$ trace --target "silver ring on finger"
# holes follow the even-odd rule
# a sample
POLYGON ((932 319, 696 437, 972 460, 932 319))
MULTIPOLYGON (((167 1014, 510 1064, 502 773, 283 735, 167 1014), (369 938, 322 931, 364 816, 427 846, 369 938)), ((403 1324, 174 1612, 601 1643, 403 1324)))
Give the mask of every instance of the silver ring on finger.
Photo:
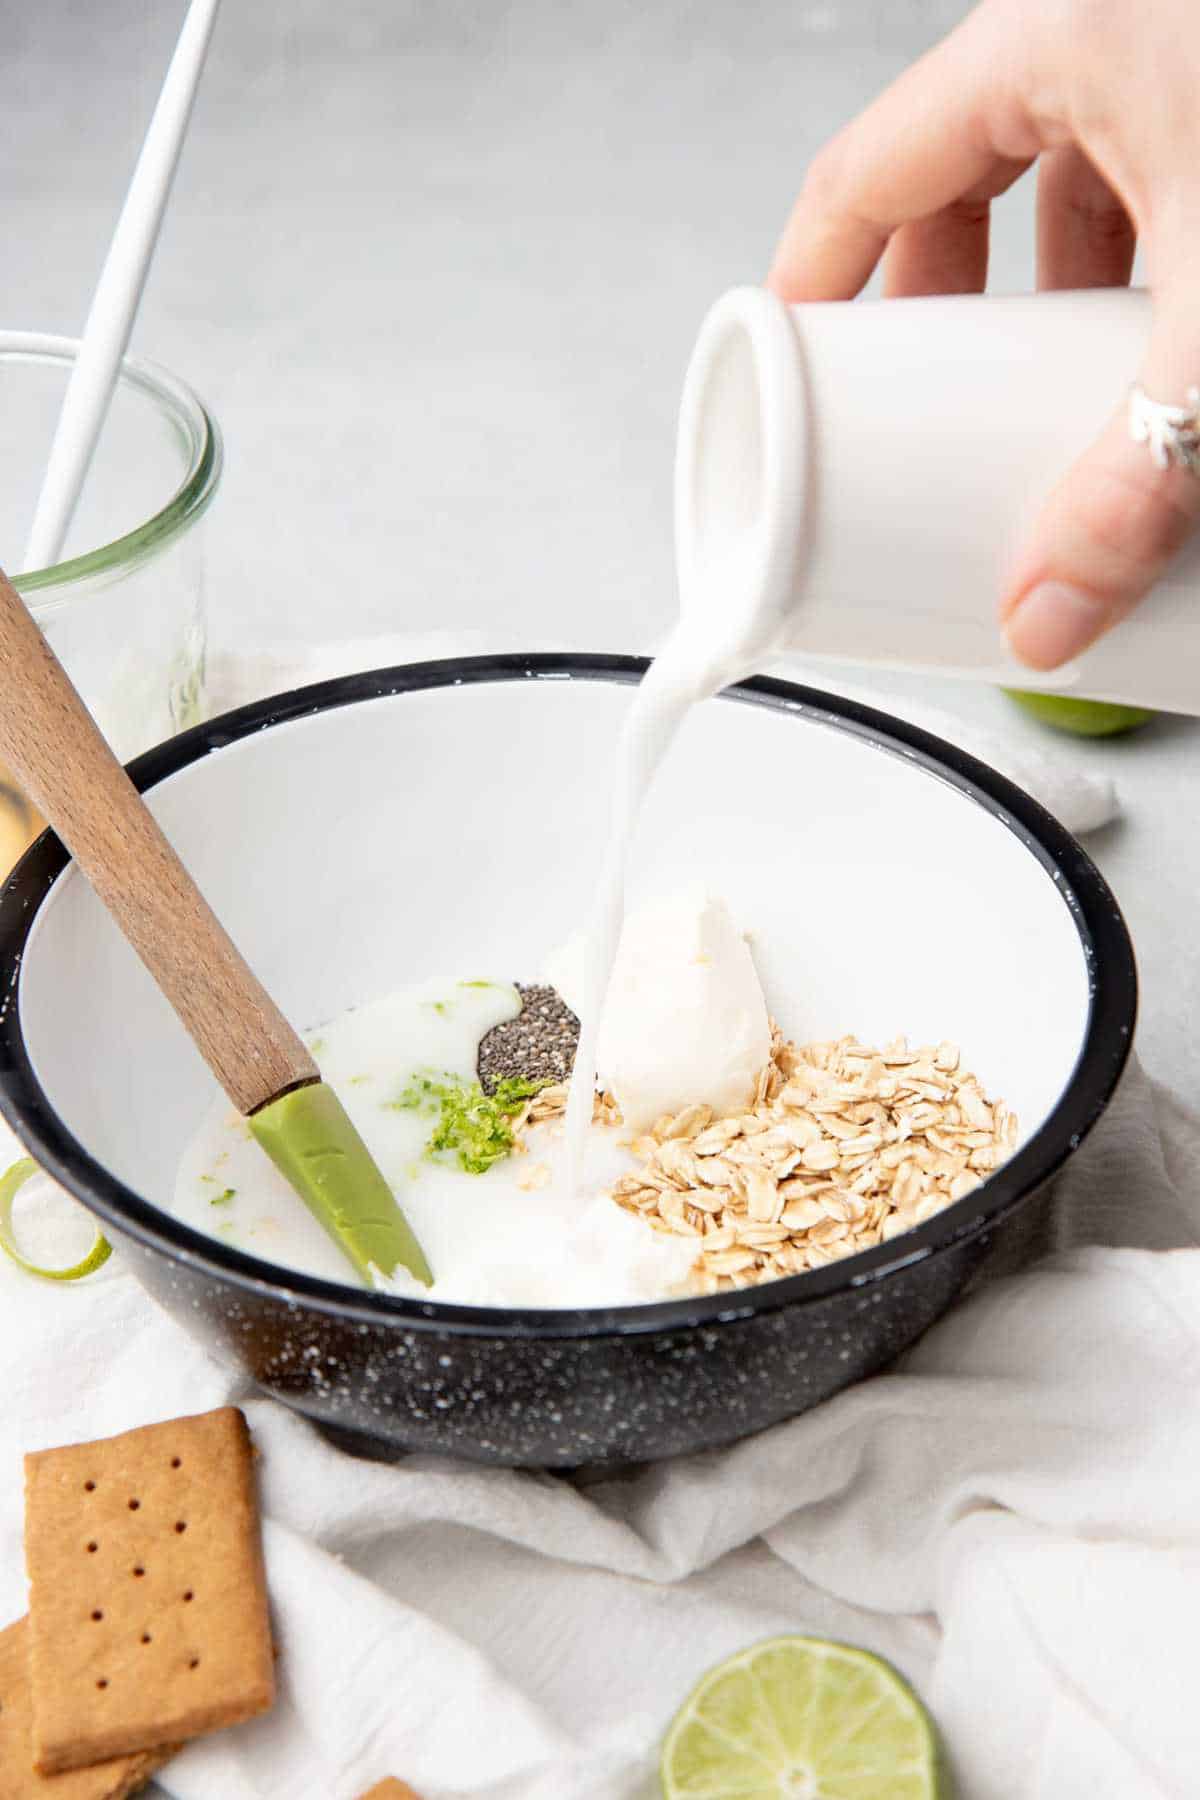
POLYGON ((1164 470, 1173 465, 1186 468, 1200 477, 1200 387, 1194 386, 1188 389, 1184 405, 1172 405, 1152 399, 1140 385, 1134 385, 1130 394, 1128 417, 1129 434, 1134 442, 1147 444, 1156 467, 1164 470))

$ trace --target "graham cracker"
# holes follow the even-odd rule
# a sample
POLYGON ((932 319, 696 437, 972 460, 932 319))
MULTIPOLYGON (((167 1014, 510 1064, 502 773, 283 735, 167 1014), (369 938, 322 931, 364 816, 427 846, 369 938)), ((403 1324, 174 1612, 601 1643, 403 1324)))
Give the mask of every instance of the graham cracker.
POLYGON ((38 1775, 32 1768, 32 1706, 29 1676, 29 1622, 23 1618, 0 1633, 0 1795, 5 1800, 130 1800, 169 1757, 174 1747, 136 1753, 57 1775, 38 1775))
POLYGON ((358 1800, 420 1800, 420 1796, 408 1785, 394 1777, 387 1777, 360 1796, 358 1800))
POLYGON ((27 1455, 25 1542, 30 1588, 30 1670, 35 1768, 48 1775, 180 1741, 251 1718, 273 1704, 274 1674, 249 1435, 241 1410, 225 1408, 87 1443, 27 1455))

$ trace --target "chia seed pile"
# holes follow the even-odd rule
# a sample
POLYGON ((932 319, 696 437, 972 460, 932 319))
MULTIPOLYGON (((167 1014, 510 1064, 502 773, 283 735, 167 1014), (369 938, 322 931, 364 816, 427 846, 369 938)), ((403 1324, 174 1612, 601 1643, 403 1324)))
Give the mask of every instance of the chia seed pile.
POLYGON ((559 1084, 569 1080, 580 1035, 579 1020, 552 986, 514 983, 522 1001, 522 1010, 515 1018, 493 1028, 480 1041, 477 1064, 478 1079, 485 1093, 491 1095, 501 1080, 512 1079, 559 1084))

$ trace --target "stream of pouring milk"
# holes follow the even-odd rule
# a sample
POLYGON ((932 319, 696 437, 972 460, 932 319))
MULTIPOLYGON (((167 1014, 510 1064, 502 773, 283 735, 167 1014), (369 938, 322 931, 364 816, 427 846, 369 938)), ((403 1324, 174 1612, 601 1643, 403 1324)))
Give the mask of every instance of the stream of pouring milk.
POLYGON ((629 857, 641 809, 658 771, 691 707, 752 673, 763 652, 760 640, 726 620, 718 630, 706 609, 680 620, 637 689, 617 745, 609 829, 595 901, 587 923, 580 1036, 570 1085, 565 1123, 567 1183, 570 1194, 582 1191, 586 1134, 592 1114, 600 1024, 622 933, 629 857))
POLYGON ((805 500, 808 490, 807 436, 796 340, 787 310, 763 293, 738 290, 731 302, 718 303, 702 330, 684 383, 675 466, 675 535, 680 620, 636 692, 617 746, 610 828, 595 901, 588 919, 581 984, 580 1039, 571 1081, 566 1122, 566 1175, 573 1194, 582 1188, 585 1139, 593 1104, 600 1027, 622 933, 627 868, 638 817, 656 774, 690 708, 754 672, 779 646, 807 551, 805 500))

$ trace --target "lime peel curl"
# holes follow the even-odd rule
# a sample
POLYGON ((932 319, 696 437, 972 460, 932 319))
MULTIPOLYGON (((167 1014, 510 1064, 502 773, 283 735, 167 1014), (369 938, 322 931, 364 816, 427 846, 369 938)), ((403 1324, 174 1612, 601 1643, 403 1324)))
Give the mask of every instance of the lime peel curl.
POLYGON ((68 1267, 56 1269, 41 1266, 28 1259, 18 1248, 13 1229, 13 1207, 17 1193, 31 1177, 41 1172, 38 1165, 30 1158, 21 1158, 10 1166, 0 1178, 0 1246, 15 1264, 31 1276, 54 1281, 76 1281, 94 1274, 111 1256, 111 1245, 99 1232, 87 1254, 78 1262, 68 1267))

